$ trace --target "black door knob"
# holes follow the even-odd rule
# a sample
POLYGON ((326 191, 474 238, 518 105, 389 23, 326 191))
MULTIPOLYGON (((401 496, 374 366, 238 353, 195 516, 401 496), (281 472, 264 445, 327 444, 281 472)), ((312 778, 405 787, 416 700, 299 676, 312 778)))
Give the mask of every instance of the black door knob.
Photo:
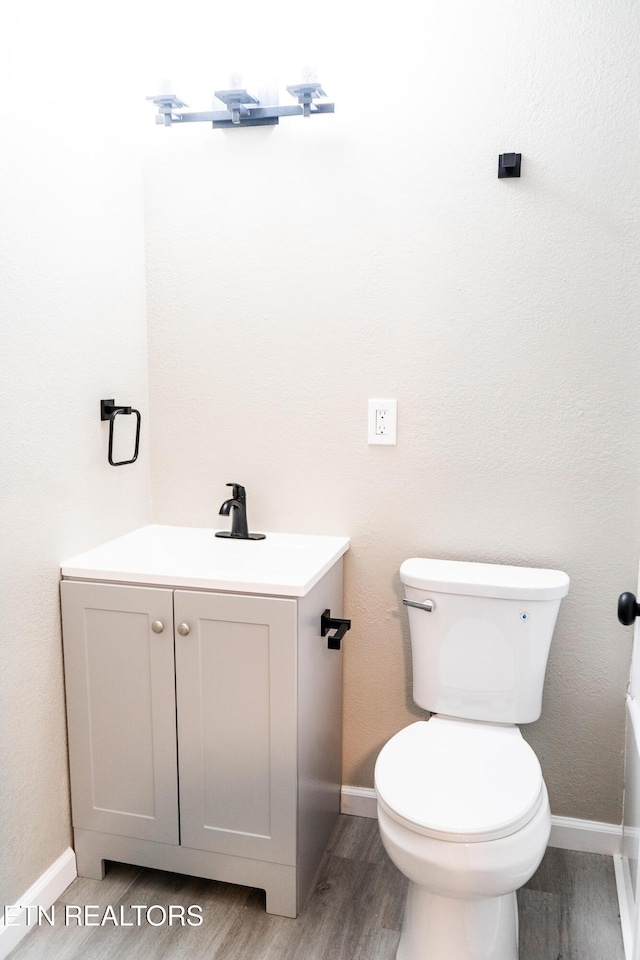
POLYGON ((618 618, 621 624, 627 626, 633 624, 637 616, 640 616, 640 604, 637 603, 635 595, 629 591, 621 594, 618 600, 618 618))

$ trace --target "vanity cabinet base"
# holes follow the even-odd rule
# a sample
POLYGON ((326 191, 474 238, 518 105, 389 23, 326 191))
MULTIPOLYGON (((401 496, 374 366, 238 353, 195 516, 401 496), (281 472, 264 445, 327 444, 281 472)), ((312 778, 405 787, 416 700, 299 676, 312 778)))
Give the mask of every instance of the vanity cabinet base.
POLYGON ((297 870, 295 866, 268 862, 192 849, 185 847, 79 829, 74 829, 74 839, 78 876, 101 880, 105 877, 105 860, 109 860, 197 877, 248 886, 266 890, 266 912, 295 919, 298 912, 297 870))

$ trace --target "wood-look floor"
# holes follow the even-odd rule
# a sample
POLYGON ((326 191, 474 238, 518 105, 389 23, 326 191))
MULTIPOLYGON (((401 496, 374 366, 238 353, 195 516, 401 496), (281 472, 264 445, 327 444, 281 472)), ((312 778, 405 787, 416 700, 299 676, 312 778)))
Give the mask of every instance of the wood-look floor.
MULTIPOLYGON (((380 843, 376 820, 341 816, 318 874, 312 895, 296 920, 265 914, 263 892, 236 886, 117 864, 110 865, 104 881, 76 879, 56 905, 56 925, 35 925, 10 956, 12 960, 242 960, 393 960, 399 937, 406 889, 405 880, 389 861, 380 843), (98 918, 109 904, 118 917, 120 904, 129 912, 131 904, 202 906, 203 923, 199 926, 164 925, 155 927, 143 922, 141 926, 66 926, 61 920, 65 905, 98 905, 98 918)), ((610 857, 550 849, 532 880, 519 893, 521 946, 519 960, 624 960, 612 861, 610 857)), ((156 910, 153 919, 157 921, 162 913, 156 910)))

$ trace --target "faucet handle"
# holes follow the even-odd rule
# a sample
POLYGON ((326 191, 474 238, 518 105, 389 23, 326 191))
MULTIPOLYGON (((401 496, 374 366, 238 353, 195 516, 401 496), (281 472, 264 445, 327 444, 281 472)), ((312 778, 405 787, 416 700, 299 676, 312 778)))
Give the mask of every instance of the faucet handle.
POLYGON ((232 491, 232 495, 233 499, 242 500, 246 499, 246 493, 245 489, 242 485, 235 483, 227 483, 226 485, 233 488, 232 491))

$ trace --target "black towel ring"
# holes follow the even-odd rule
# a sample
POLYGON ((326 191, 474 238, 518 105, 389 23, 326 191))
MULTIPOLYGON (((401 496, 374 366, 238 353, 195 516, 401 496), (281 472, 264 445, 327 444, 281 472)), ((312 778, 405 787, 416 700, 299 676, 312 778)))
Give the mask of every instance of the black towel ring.
POLYGON ((113 399, 108 399, 100 401, 101 421, 109 420, 109 428, 108 461, 110 465, 115 466, 130 464, 137 460, 139 449, 139 445, 141 421, 141 415, 139 411, 129 406, 116 406, 113 399), (120 414, 129 415, 133 413, 137 418, 135 443, 133 457, 130 459, 118 461, 114 461, 113 456, 113 447, 114 425, 116 417, 120 414))

